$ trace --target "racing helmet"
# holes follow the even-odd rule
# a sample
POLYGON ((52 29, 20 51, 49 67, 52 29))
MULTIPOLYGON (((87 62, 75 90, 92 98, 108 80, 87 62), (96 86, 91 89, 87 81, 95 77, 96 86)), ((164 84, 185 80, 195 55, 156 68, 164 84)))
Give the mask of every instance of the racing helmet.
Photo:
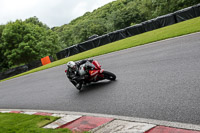
POLYGON ((73 61, 69 61, 67 64, 67 70, 76 70, 76 63, 73 61))

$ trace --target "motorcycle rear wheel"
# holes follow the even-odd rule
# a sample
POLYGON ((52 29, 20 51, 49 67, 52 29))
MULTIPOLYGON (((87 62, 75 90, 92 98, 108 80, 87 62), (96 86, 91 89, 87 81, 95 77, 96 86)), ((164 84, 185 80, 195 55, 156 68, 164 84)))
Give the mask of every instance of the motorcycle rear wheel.
POLYGON ((102 73, 104 76, 104 78, 112 81, 116 80, 116 75, 112 73, 107 71, 103 71, 103 73, 102 73))

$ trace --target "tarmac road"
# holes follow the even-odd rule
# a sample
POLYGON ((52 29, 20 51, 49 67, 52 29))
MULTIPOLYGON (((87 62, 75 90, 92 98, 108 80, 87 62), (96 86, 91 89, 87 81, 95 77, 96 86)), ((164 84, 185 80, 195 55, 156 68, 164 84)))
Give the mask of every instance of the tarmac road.
POLYGON ((68 80, 64 72, 65 68, 65 65, 60 66, 20 77, 8 81, 0 82, 0 109, 32 109, 53 110, 70 111, 94 113, 108 114, 146 118, 176 122, 181 122, 195 124, 200 124, 200 42, 200 33, 196 33, 188 35, 161 41, 120 51, 96 57, 94 59, 98 60, 104 69, 112 72, 117 75, 117 80, 113 82, 105 81, 95 83, 89 86, 86 86, 82 92, 77 91, 73 85, 68 80))

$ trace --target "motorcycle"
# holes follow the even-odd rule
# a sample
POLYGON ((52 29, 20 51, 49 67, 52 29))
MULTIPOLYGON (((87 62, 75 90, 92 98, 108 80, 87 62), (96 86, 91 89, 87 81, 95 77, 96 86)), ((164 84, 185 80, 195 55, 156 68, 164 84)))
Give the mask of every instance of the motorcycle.
MULTIPOLYGON (((79 67, 79 72, 80 76, 85 75, 86 75, 86 73, 88 73, 87 76, 87 78, 84 77, 82 80, 82 84, 85 85, 87 85, 91 83, 92 82, 97 82, 101 80, 105 80, 106 79, 112 81, 116 80, 116 75, 110 72, 106 71, 103 68, 102 70, 100 63, 95 60, 93 60, 92 63, 88 62, 87 62, 79 67), (87 69, 89 70, 86 70, 87 69)), ((82 85, 78 88, 76 89, 81 90, 82 86, 82 85)), ((67 70, 64 71, 67 72, 67 70)))

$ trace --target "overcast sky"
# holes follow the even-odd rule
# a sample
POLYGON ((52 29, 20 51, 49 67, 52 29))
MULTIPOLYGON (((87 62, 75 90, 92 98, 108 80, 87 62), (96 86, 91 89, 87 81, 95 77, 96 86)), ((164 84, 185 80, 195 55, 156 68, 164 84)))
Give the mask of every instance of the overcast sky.
POLYGON ((39 20, 46 24, 50 27, 59 26, 69 23, 72 20, 78 17, 83 15, 84 13, 88 11, 92 12, 95 9, 115 0, 0 0, 0 24, 5 24, 10 21, 15 21, 16 19, 20 19, 24 20, 31 17, 35 16, 39 18, 39 20))

